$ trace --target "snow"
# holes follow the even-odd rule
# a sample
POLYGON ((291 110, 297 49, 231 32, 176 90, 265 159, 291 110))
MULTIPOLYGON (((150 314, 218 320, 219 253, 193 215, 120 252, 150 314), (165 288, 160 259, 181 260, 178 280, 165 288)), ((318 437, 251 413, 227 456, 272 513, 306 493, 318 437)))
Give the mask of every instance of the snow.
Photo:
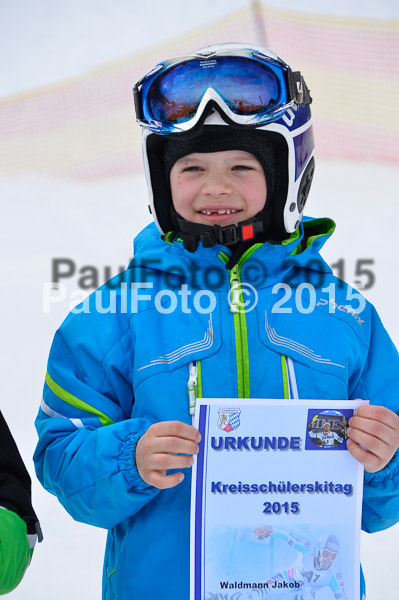
MULTIPOLYGON (((55 498, 42 489, 34 474, 32 459, 37 437, 33 424, 39 406, 49 348, 55 331, 69 310, 78 286, 79 270, 88 265, 96 267, 101 277, 107 265, 116 273, 119 267, 127 264, 132 254, 132 238, 150 219, 146 206, 145 177, 141 174, 85 183, 40 176, 0 177, 2 193, 2 231, 0 251, 4 257, 0 290, 3 303, 0 319, 3 342, 1 387, 2 409, 32 477, 34 505, 42 523, 45 539, 36 549, 32 563, 22 583, 10 596, 15 600, 98 600, 101 596, 101 572, 106 532, 73 521, 55 498), (66 281, 66 299, 51 303, 49 312, 43 312, 43 283, 50 282, 53 258, 70 258, 76 265, 76 275, 66 281)), ((88 68, 166 39, 244 5, 241 0, 202 1, 200 11, 198 5, 169 0, 166 12, 164 3, 154 0, 150 16, 137 1, 117 0, 111 4, 106 0, 71 1, 55 3, 49 0, 0 3, 0 19, 5 26, 0 41, 0 55, 9 57, 0 81, 0 95, 6 95, 76 75, 88 68)), ((354 281, 357 260, 371 259, 376 277, 375 285, 364 293, 377 307, 384 323, 395 343, 399 343, 398 287, 396 241, 397 191, 398 167, 379 164, 318 161, 307 213, 317 216, 332 216, 338 224, 336 232, 325 248, 324 257, 332 264, 344 258, 347 280, 354 281)), ((362 561, 368 588, 368 600, 390 599, 394 597, 398 530, 399 525, 374 535, 362 534, 362 561)), ((398 3, 391 0, 336 0, 333 4, 316 0, 283 0, 272 4, 304 10, 359 16, 399 17, 398 3)))

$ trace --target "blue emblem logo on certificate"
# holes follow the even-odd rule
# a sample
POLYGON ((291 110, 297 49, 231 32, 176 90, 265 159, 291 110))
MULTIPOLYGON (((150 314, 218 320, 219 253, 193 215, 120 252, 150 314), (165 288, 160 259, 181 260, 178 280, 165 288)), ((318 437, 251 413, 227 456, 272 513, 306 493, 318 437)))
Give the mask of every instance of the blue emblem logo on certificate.
POLYGON ((238 408, 219 408, 219 415, 218 426, 223 430, 227 432, 233 431, 233 430, 237 429, 240 423, 240 414, 241 410, 238 408))
POLYGON ((191 583, 190 600, 252 600, 256 598, 288 600, 296 598, 333 598, 345 600, 360 600, 360 534, 363 468, 350 454, 346 446, 348 420, 355 410, 367 402, 349 401, 226 399, 199 399, 196 412, 196 424, 202 435, 200 450, 193 468, 191 522, 191 583))

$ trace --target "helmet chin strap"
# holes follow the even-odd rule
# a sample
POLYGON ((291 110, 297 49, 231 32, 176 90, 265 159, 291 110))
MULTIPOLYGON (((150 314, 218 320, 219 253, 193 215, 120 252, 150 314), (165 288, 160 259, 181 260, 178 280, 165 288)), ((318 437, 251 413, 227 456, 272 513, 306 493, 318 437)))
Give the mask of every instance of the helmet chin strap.
POLYGON ((183 245, 185 249, 191 252, 195 252, 201 240, 203 247, 208 248, 220 244, 226 246, 230 246, 242 242, 246 242, 252 240, 260 233, 264 232, 264 225, 260 217, 256 217, 240 222, 236 225, 233 224, 224 226, 217 225, 206 225, 187 221, 176 214, 176 219, 178 223, 180 235, 183 241, 183 245))

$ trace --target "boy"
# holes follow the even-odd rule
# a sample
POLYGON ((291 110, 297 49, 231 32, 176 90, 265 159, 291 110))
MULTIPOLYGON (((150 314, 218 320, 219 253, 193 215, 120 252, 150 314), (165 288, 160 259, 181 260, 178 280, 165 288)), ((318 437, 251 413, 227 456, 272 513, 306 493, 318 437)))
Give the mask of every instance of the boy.
POLYGON ((208 48, 160 64, 134 87, 136 112, 143 129, 144 160, 154 224, 146 228, 135 241, 135 257, 126 273, 90 296, 64 323, 56 334, 49 359, 43 400, 37 421, 39 441, 35 456, 38 477, 75 519, 109 529, 103 576, 103 599, 110 600, 161 598, 187 600, 189 593, 189 470, 198 449, 199 433, 190 425, 196 394, 205 397, 238 397, 351 399, 368 398, 374 405, 363 407, 350 423, 351 453, 366 466, 363 526, 369 532, 390 526, 399 519, 399 502, 395 487, 398 470, 399 404, 398 355, 373 308, 347 286, 340 285, 317 252, 335 227, 329 219, 301 219, 314 171, 310 94, 302 77, 266 48, 231 44, 208 48), (329 298, 333 283, 336 306, 345 308, 355 298, 354 307, 333 311, 329 298), (246 307, 246 292, 256 292, 257 306, 246 307), (98 309, 98 293, 103 307, 110 305, 109 313, 98 309), (297 291, 306 289, 309 296, 303 295, 299 306, 297 291), (276 298, 276 285, 285 291, 283 298, 276 298), (361 314, 356 310, 360 301, 365 305, 361 314))

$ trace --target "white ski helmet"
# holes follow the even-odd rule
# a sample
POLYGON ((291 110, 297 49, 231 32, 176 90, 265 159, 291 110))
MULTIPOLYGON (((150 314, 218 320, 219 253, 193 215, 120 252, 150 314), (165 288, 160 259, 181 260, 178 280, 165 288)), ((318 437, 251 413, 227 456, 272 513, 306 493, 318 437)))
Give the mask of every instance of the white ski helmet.
POLYGON ((274 239, 285 239, 299 227, 314 173, 314 144, 309 91, 301 74, 294 71, 271 50, 251 44, 229 43, 201 48, 188 54, 163 61, 136 83, 133 89, 137 121, 143 128, 143 158, 149 193, 149 207, 161 234, 176 229, 169 183, 169 174, 165 168, 164 149, 170 140, 183 141, 190 145, 216 127, 220 128, 220 138, 234 130, 241 140, 256 140, 254 152, 250 141, 244 144, 245 148, 259 158, 268 179, 268 167, 265 163, 261 146, 272 148, 276 154, 277 181, 274 186, 273 198, 267 197, 267 207, 270 213, 272 203, 272 226, 274 239))

